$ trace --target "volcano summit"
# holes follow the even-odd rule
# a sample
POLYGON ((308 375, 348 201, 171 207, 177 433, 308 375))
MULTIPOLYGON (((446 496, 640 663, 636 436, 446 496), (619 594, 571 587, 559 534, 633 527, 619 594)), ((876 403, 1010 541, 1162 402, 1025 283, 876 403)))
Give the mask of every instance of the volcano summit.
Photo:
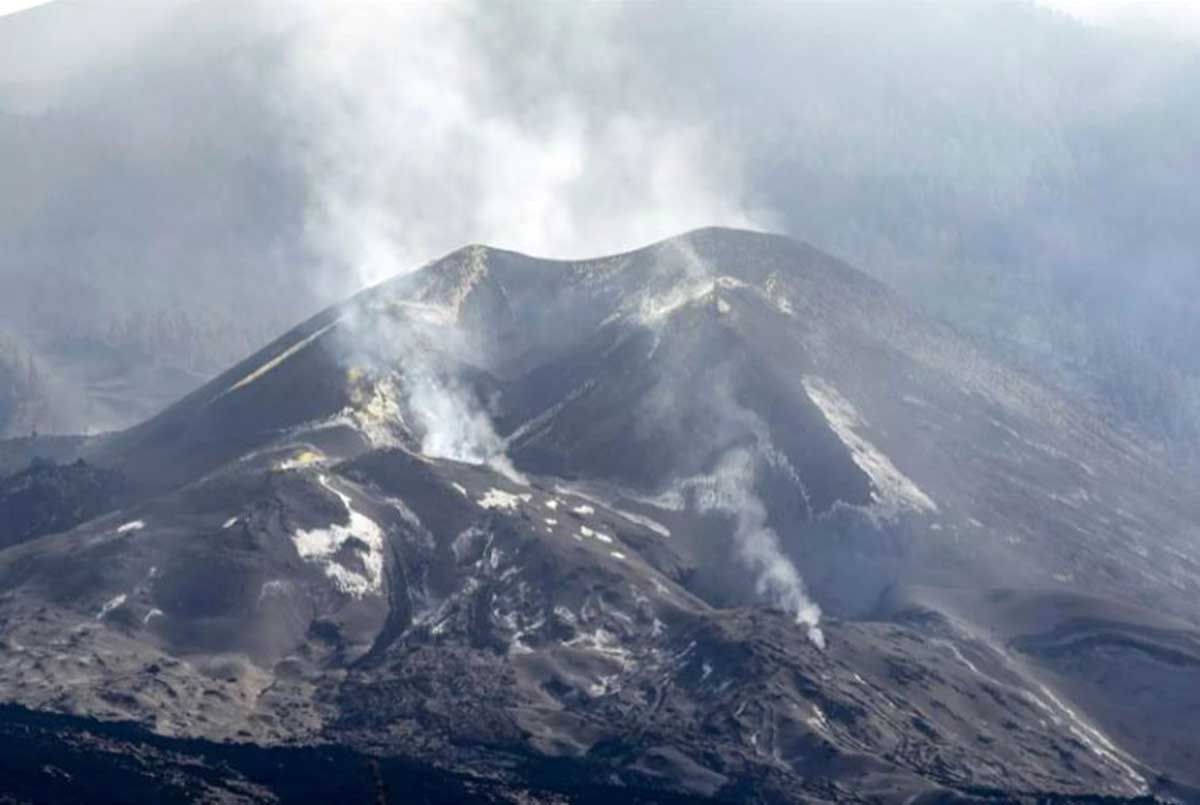
POLYGON ((0 539, 0 694, 12 705, 2 733, 5 746, 45 739, 43 769, 9 776, 18 800, 64 790, 99 758, 138 750, 137 768, 109 767, 115 783, 163 801, 205 795, 229 801, 420 794, 430 801, 959 801, 1031 798, 1195 801, 1200 795, 1200 499, 1151 455, 1075 402, 1011 369, 845 264, 795 240, 744 231, 707 228, 617 256, 563 263, 472 245, 328 309, 142 425, 81 443, 78 458, 122 482, 113 509, 64 531, 37 536, 12 501, 33 487, 4 485, 0 497, 20 539, 0 539), (330 771, 305 792, 296 787, 315 763, 330 771))

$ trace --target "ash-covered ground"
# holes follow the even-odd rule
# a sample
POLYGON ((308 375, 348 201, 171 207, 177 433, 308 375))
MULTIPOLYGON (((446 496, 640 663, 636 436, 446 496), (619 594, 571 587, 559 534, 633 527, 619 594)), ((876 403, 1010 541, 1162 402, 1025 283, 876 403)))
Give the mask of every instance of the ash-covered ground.
MULTIPOLYGON (((321 763, 329 797, 399 801, 419 779, 428 801, 890 801, 1195 800, 1200 796, 1200 541, 1200 501, 1186 482, 1079 404, 1010 369, 844 264, 790 239, 709 228, 611 258, 559 263, 481 247, 468 247, 324 312, 141 426, 77 443, 83 463, 44 481, 43 488, 78 501, 69 530, 18 523, 0 545, 0 697, 14 705, 2 718, 5 745, 31 735, 51 758, 39 769, 22 760, 7 785, 16 800, 79 799, 90 768, 119 796, 260 801, 304 798, 279 769, 321 763)), ((7 480, 0 505, 14 512, 32 487, 7 480)))

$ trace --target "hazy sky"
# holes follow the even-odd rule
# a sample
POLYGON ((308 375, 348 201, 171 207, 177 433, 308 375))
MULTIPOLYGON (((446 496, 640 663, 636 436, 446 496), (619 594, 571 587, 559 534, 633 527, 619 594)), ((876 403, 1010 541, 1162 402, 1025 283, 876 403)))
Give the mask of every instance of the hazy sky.
MULTIPOLYGON (((649 4, 323 2, 319 1, 84 0, 56 3, 5 19, 0 28, 0 143, 7 188, 0 188, 0 275, 22 271, 37 285, 51 275, 103 287, 78 292, 148 303, 179 291, 188 304, 246 305, 246 285, 270 287, 284 319, 471 241, 555 256, 579 256, 628 248, 693 227, 717 223, 788 231, 879 271, 913 256, 879 244, 890 203, 928 222, 900 234, 929 264, 978 259, 945 246, 979 229, 981 240, 1014 237, 1012 215, 1057 198, 1023 240, 1079 256, 1111 228, 1095 219, 1125 201, 1098 197, 1074 175, 1132 137, 1153 138, 1159 109, 1191 74, 1188 51, 1107 40, 1020 3, 828 3, 678 4, 670 15, 649 4), (1078 187, 1085 210, 1063 207, 1062 191, 1041 200, 1059 179, 1078 187)), ((1088 18, 1195 17, 1192 4, 1087 3, 1055 0, 1054 6, 1088 18)), ((1154 181, 1172 182, 1180 166, 1163 164, 1154 181)))
MULTIPOLYGON (((1200 5, 1192 0, 1037 0, 1043 5, 1063 11, 1083 20, 1105 24, 1147 24, 1194 34, 1200 33, 1200 5)), ((0 0, 0 16, 13 13, 44 4, 51 0, 0 0)))
MULTIPOLYGON (((7 145, 8 194, 0 188, 0 272, 56 270, 102 279, 112 288, 133 277, 148 297, 186 268, 188 299, 223 298, 251 272, 265 281, 291 275, 317 299, 333 298, 473 240, 549 255, 576 256, 627 248, 695 226, 716 223, 786 230, 853 258, 873 260, 854 228, 879 226, 866 209, 893 190, 927 197, 911 212, 930 216, 932 227, 1004 226, 966 219, 983 204, 992 218, 1026 207, 1061 170, 1079 171, 1096 147, 1071 141, 1156 110, 1185 74, 1186 53, 1104 40, 1023 12, 1021 3, 846 3, 676 4, 671 15, 647 4, 325 2, 321 0, 220 2, 80 0, 11 16, 0 28, 0 145, 7 145)), ((1200 15, 1200 4, 1052 0, 1053 7, 1090 20, 1169 19, 1177 31, 1200 15)), ((1037 238, 1064 237, 1051 209, 1037 238)))

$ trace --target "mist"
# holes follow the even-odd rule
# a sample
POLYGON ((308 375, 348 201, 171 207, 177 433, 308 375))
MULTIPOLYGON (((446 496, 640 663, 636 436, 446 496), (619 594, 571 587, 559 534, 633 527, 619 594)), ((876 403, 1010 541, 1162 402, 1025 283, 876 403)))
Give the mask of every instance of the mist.
POLYGON ((550 256, 579 257, 618 251, 702 225, 719 224, 781 231, 842 257, 1031 371, 1084 395, 1115 421, 1140 430, 1183 458, 1200 446, 1200 289, 1196 142, 1200 142, 1198 41, 1183 24, 1172 30, 1107 16, 1100 24, 1031 3, 662 5, 444 4, 428 7, 389 4, 57 2, 0 19, 0 325, 11 397, 0 423, 7 432, 118 427, 146 415, 328 303, 470 242, 550 256), (48 387, 72 389, 42 402, 25 378, 31 361, 48 387), (117 398, 96 391, 116 376, 135 390, 117 398))

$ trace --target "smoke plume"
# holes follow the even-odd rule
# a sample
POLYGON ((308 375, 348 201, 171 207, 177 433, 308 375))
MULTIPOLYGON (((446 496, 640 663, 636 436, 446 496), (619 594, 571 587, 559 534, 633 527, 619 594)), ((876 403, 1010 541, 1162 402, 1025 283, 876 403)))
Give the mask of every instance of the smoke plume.
POLYGON ((495 431, 490 416, 466 377, 467 369, 480 368, 481 356, 461 327, 455 309, 437 305, 408 304, 394 300, 385 293, 379 298, 361 297, 349 306, 336 333, 340 356, 352 382, 358 417, 366 417, 373 432, 386 434, 382 441, 416 448, 423 455, 491 467, 514 480, 524 480, 505 455, 505 442, 495 431))
MULTIPOLYGON (((706 410, 706 438, 697 440, 694 434, 680 432, 678 411, 695 402, 678 400, 679 390, 693 388, 679 372, 692 370, 668 365, 667 375, 649 396, 650 404, 640 413, 641 429, 666 431, 679 446, 678 459, 686 478, 674 484, 670 492, 653 500, 656 504, 682 508, 690 503, 698 512, 721 514, 732 521, 731 539, 735 559, 752 575, 756 595, 793 615, 816 645, 824 647, 820 607, 809 598, 799 570, 783 550, 779 534, 769 526, 769 512, 757 489, 764 471, 777 472, 789 479, 807 503, 807 493, 786 456, 773 445, 769 425, 754 411, 736 398, 736 367, 723 360, 705 370, 701 405, 706 410), (687 466, 697 461, 706 462, 706 471, 690 475, 687 466), (719 457, 708 467, 714 449, 719 457)), ((674 313, 688 304, 710 307, 722 288, 716 267, 704 259, 687 239, 674 239, 662 246, 647 294, 640 301, 638 322, 653 333, 656 344, 661 341, 674 313)))
POLYGON ((691 228, 716 223, 745 226, 752 217, 742 210, 738 161, 729 147, 714 138, 702 118, 666 118, 647 109, 639 91, 604 97, 633 62, 618 36, 619 10, 590 9, 582 18, 565 7, 539 6, 537 14, 508 6, 502 14, 466 2, 429 5, 383 3, 303 4, 294 14, 287 55, 276 76, 276 108, 295 136, 292 154, 304 175, 310 201, 305 212, 305 235, 317 256, 354 290, 415 267, 430 257, 468 243, 485 243, 543 256, 584 257, 630 248, 691 228), (579 93, 580 82, 593 82, 598 91, 590 97, 579 93))
POLYGON ((695 505, 700 512, 715 512, 729 516, 734 524, 732 537, 739 561, 754 574, 756 593, 774 605, 794 615, 796 622, 807 627, 808 638, 819 647, 824 648, 825 640, 819 625, 821 614, 819 606, 808 597, 803 581, 794 564, 782 551, 779 536, 768 524, 768 513, 755 488, 761 458, 749 449, 737 448, 728 451, 721 457, 712 473, 690 479, 682 487, 691 493, 695 505))

